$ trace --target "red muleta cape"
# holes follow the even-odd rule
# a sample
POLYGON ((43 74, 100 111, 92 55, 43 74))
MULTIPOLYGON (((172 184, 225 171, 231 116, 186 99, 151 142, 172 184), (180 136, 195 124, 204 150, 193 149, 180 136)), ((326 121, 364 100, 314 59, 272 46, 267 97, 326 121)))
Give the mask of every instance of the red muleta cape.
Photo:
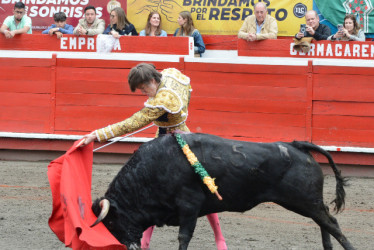
POLYGON ((74 249, 126 249, 106 228, 101 222, 93 228, 89 228, 97 218, 91 210, 92 201, 91 196, 91 180, 93 157, 93 143, 81 148, 76 148, 78 141, 63 155, 51 162, 48 167, 48 177, 52 193, 53 204, 53 208, 49 223, 50 228, 65 245, 74 249))

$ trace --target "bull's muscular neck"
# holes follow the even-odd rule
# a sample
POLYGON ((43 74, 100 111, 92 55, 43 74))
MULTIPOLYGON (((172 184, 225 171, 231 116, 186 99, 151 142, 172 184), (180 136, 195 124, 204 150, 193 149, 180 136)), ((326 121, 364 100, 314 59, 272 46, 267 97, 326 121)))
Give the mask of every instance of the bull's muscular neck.
POLYGON ((139 244, 142 237, 142 234, 144 230, 139 230, 139 228, 128 227, 126 230, 125 236, 124 234, 123 236, 123 240, 120 239, 119 241, 127 246, 134 245, 134 244, 138 245, 139 244))
POLYGON ((134 155, 114 179, 110 185, 108 190, 105 195, 105 196, 116 209, 116 213, 120 214, 122 229, 125 233, 121 235, 122 239, 121 242, 131 243, 136 243, 140 241, 143 231, 156 223, 150 217, 151 212, 145 211, 144 208, 144 203, 149 201, 149 186, 143 184, 151 182, 148 179, 147 174, 139 174, 139 168, 136 170, 136 164, 138 160, 136 155, 134 155))
POLYGON ((113 199, 113 197, 105 197, 110 200, 111 206, 115 207, 115 210, 118 216, 116 221, 120 226, 120 231, 115 232, 114 235, 121 243, 127 246, 134 244, 139 244, 142 236, 143 231, 145 231, 146 227, 142 227, 139 223, 139 219, 133 216, 134 212, 131 211, 131 209, 123 209, 123 203, 121 204, 117 203, 120 202, 117 198, 113 199))

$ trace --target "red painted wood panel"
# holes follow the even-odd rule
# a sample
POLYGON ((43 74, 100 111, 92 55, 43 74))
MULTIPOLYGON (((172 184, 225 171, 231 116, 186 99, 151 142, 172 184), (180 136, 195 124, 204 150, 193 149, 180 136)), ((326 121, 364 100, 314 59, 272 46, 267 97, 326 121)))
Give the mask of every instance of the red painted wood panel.
POLYGON ((27 105, 25 106, 0 106, 0 119, 3 120, 14 120, 18 121, 29 120, 38 120, 42 122, 46 120, 48 121, 49 115, 49 107, 47 106, 38 106, 40 107, 27 105))
POLYGON ((103 94, 94 94, 72 93, 61 93, 57 95, 57 106, 83 106, 81 107, 89 106, 96 106, 119 107, 142 107, 147 98, 144 94, 143 98, 144 96, 143 100, 140 95, 125 95, 103 94))
POLYGON ((128 69, 119 69, 97 68, 80 68, 58 67, 57 70, 57 84, 56 91, 59 93, 63 92, 66 93, 101 93, 106 94, 110 93, 115 94, 131 94, 127 81, 128 69))
POLYGON ((367 75, 351 75, 346 73, 337 75, 333 74, 316 74, 314 77, 314 100, 329 100, 340 101, 363 102, 373 102, 374 91, 374 87, 372 83, 373 76, 367 75))
POLYGON ((190 71, 216 72, 245 73, 262 74, 260 73, 277 74, 294 74, 298 75, 307 73, 307 66, 294 66, 272 65, 266 65, 246 64, 212 63, 200 63, 198 62, 194 63, 185 63, 185 71, 188 76, 190 71))
MULTIPOLYGON (((28 119, 20 120, 13 120, 13 116, 12 119, 8 120, 1 118, 0 125, 0 131, 9 132, 31 133, 44 133, 49 130, 48 129, 48 118, 44 118, 43 120, 26 120, 28 119)), ((2 112, 1 109, 0 112, 2 112)))
POLYGON ((57 58, 57 54, 55 53, 53 54, 52 55, 52 59, 50 75, 51 79, 50 86, 50 92, 51 90, 50 99, 51 99, 50 106, 49 126, 48 134, 49 133, 54 133, 55 129, 55 123, 56 115, 55 117, 56 103, 56 70, 57 58))
POLYGON ((235 35, 203 35, 203 39, 206 47, 206 49, 213 50, 237 50, 237 43, 238 37, 235 35))
POLYGON ((177 68, 179 64, 179 62, 155 62, 143 60, 144 61, 134 61, 112 60, 106 60, 104 61, 100 59, 78 59, 62 58, 58 58, 58 66, 62 67, 93 68, 111 68, 126 69, 130 69, 138 64, 142 62, 146 62, 154 64, 158 70, 160 70, 166 68, 177 68))
POLYGON ((313 142, 322 145, 350 146, 369 147, 373 147, 374 135, 374 130, 367 130, 347 129, 325 128, 313 128, 313 139, 312 137, 313 142))
POLYGON ((197 93, 192 92, 192 96, 191 101, 189 106, 191 110, 207 110, 227 112, 247 112, 270 113, 300 114, 305 114, 306 103, 302 101, 283 101, 270 100, 246 99, 220 97, 205 97, 193 96, 197 93))
POLYGON ((231 85, 229 87, 225 84, 208 85, 198 84, 193 87, 194 90, 193 93, 194 96, 204 97, 217 96, 222 96, 226 98, 239 98, 261 100, 267 100, 290 101, 288 100, 304 102, 306 97, 306 92, 305 88, 295 88, 279 87, 257 86, 239 86, 231 85))
MULTIPOLYGON (((70 80, 74 79, 75 80, 98 81, 104 81, 111 82, 122 81, 127 80, 127 76, 129 73, 130 69, 102 68, 87 68, 79 67, 75 68, 69 67, 63 67, 59 66, 57 69, 57 77, 59 81, 70 80)), ((102 63, 106 63, 103 60, 102 63)))
MULTIPOLYGON (((372 147, 374 143, 374 135, 373 131, 374 125, 374 103, 369 103, 371 98, 363 99, 368 102, 356 102, 362 100, 362 96, 357 95, 355 102, 333 101, 314 101, 313 118, 313 142, 323 145, 336 145, 347 146, 372 147)), ((329 90, 332 90, 328 88, 324 90, 333 94, 329 97, 326 96, 326 99, 334 99, 335 95, 329 90)), ((339 88, 332 88, 339 93, 339 88)), ((348 91, 351 89, 344 89, 344 91, 348 91)), ((353 90, 351 91, 354 93, 357 91, 353 90)))
POLYGON ((142 107, 137 108, 135 107, 108 107, 96 106, 98 107, 90 106, 56 106, 56 120, 55 124, 56 130, 60 130, 89 131, 97 129, 108 125, 114 123, 119 122, 131 116, 135 112, 141 109, 142 107))
POLYGON ((338 115, 362 116, 369 116, 374 117, 374 103, 347 102, 343 102, 315 101, 313 105, 313 114, 338 115))
POLYGON ((22 67, 26 67, 24 66, 31 67, 49 67, 51 64, 51 59, 31 58, 0 58, 0 67, 6 67, 4 66, 11 67, 9 66, 22 67))
POLYGON ((251 56, 284 57, 289 56, 290 52, 290 44, 292 41, 292 39, 270 39, 257 41, 253 42, 249 42, 243 39, 238 39, 238 56, 251 56))
POLYGON ((50 96, 49 94, 45 94, 23 93, 11 93, 3 92, 5 93, 0 92, 0 107, 12 106, 25 107, 25 106, 32 107, 30 106, 37 107, 45 107, 49 108, 50 96))
POLYGON ((132 93, 127 82, 119 82, 121 81, 116 82, 112 81, 88 80, 76 80, 70 79, 72 80, 57 80, 56 93, 73 93, 94 94, 98 93, 107 94, 116 94, 137 95, 141 95, 138 93, 132 93))
POLYGON ((284 87, 296 87, 294 88, 306 87, 306 75, 287 75, 286 73, 282 74, 276 74, 271 72, 263 73, 259 73, 253 74, 249 73, 241 73, 219 72, 210 73, 206 72, 198 71, 189 71, 188 74, 191 80, 192 89, 197 84, 211 84, 224 83, 228 86, 225 87, 230 89, 231 85, 252 86, 261 86, 284 87))
POLYGON ((313 118, 313 127, 316 128, 322 128, 341 129, 345 129, 368 130, 374 130, 374 116, 367 117, 361 116, 350 116, 346 115, 342 116, 336 115, 314 115, 313 118))
POLYGON ((38 132, 43 133, 48 129, 49 115, 49 109, 50 111, 49 102, 49 95, 42 94, 20 93, 0 93, 0 131, 19 132, 38 132))
POLYGON ((314 65, 313 68, 314 73, 319 74, 330 74, 349 75, 374 75, 374 71, 372 67, 359 67, 351 66, 353 67, 343 66, 328 66, 314 65))
MULTIPOLYGON (((352 69, 353 68, 341 67, 340 68, 346 69, 344 73, 338 74, 333 74, 332 72, 320 74, 321 73, 314 74, 313 79, 314 77, 314 87, 317 88, 327 87, 334 88, 332 87, 338 88, 347 89, 351 90, 357 88, 374 89, 373 80, 373 76, 365 74, 353 74, 352 69)), ((312 68, 315 69, 315 67, 312 68)))
POLYGON ((30 79, 32 75, 32 80, 38 80, 42 81, 49 80, 50 78, 50 68, 48 67, 34 67, 14 66, 2 66, 1 68, 0 75, 0 79, 5 80, 30 80, 30 79))
MULTIPOLYGON (((36 80, 32 79, 14 80, 6 80, 0 79, 0 92, 19 93, 50 93, 50 80, 36 80)), ((31 78, 30 75, 27 77, 31 78)))
POLYGON ((230 124, 208 123, 204 123, 200 121, 196 122, 190 120, 187 125, 192 132, 208 133, 224 137, 225 138, 247 141, 265 142, 282 141, 305 140, 305 129, 300 127, 285 127, 281 128, 275 124, 273 126, 269 125, 267 126, 247 124, 230 124))
POLYGON ((352 87, 346 88, 331 87, 325 86, 327 87, 315 87, 314 90, 314 96, 315 100, 327 100, 340 101, 363 102, 369 102, 371 103, 374 99, 374 88, 362 88, 359 86, 352 87))
POLYGON ((305 115, 283 114, 276 114, 254 113, 228 112, 215 111, 195 110, 191 110, 189 113, 189 120, 194 121, 199 121, 203 123, 215 123, 220 125, 235 124, 243 124, 263 126, 274 125, 281 127, 305 127, 305 115))
POLYGON ((74 59, 66 58, 58 58, 57 63, 59 67, 73 68, 105 68, 126 69, 130 69, 138 64, 139 62, 132 61, 114 60, 106 60, 104 61, 100 59, 80 59, 72 58, 74 59))

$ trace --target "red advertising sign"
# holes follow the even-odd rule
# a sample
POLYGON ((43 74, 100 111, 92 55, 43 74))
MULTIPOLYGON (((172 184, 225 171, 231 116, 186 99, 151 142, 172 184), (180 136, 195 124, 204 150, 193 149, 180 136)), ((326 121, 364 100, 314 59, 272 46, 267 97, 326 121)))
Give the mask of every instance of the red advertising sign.
MULTIPOLYGON (((26 6, 26 13, 32 20, 32 30, 43 30, 54 23, 53 17, 54 13, 62 11, 67 15, 67 23, 76 26, 79 20, 84 17, 84 8, 90 5, 95 6, 98 18, 104 19, 107 26, 109 23, 109 11, 115 7, 122 7, 126 11, 127 0, 21 0, 26 6)), ((13 15, 14 4, 20 0, 0 0, 0 23, 2 24, 6 17, 13 15)))
POLYGON ((98 37, 100 36, 84 36, 64 35, 61 39, 39 34, 34 34, 32 35, 23 35, 17 36, 12 39, 6 39, 4 36, 0 35, 0 47, 2 51, 10 50, 25 51, 30 51, 35 52, 39 51, 70 52, 81 52, 124 53, 137 53, 165 55, 194 56, 193 38, 189 37, 158 37, 126 36, 122 36, 114 44, 109 41, 100 40, 110 36, 98 37))
POLYGON ((323 58, 346 59, 365 59, 374 60, 374 44, 370 42, 336 41, 313 41, 310 45, 310 49, 308 53, 299 52, 294 49, 294 42, 290 39, 270 39, 254 42, 248 42, 242 39, 238 39, 238 55, 241 56, 266 57, 285 57, 308 58, 323 58))

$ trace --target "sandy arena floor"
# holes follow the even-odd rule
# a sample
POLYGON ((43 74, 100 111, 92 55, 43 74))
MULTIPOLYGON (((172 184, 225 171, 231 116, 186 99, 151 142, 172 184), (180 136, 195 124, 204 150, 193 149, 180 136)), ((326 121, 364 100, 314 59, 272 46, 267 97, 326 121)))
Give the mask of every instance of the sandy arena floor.
MULTIPOLYGON (((52 209, 51 197, 47 175, 48 162, 0 161, 0 249, 65 249, 64 244, 60 242, 49 228, 47 223, 52 209)), ((294 249, 322 249, 321 237, 319 228, 311 219, 303 217, 272 203, 265 203, 243 214, 226 212, 219 215, 223 232, 227 242, 229 249, 294 249)), ((335 216, 346 236, 357 249, 374 249, 373 241, 374 237, 374 179, 351 177, 350 186, 346 188, 346 208, 344 212, 335 216)), ((93 165, 93 198, 103 195, 109 183, 119 170, 121 165, 93 165)), ((215 249, 213 233, 206 218, 199 219, 192 241, 191 241, 189 249, 215 249)), ((177 227, 156 228, 151 243, 151 249, 178 249, 177 232, 177 227)), ((333 198, 335 179, 328 175, 325 179, 325 203, 329 203, 333 198)), ((333 239, 334 249, 342 249, 335 239, 333 239)))

